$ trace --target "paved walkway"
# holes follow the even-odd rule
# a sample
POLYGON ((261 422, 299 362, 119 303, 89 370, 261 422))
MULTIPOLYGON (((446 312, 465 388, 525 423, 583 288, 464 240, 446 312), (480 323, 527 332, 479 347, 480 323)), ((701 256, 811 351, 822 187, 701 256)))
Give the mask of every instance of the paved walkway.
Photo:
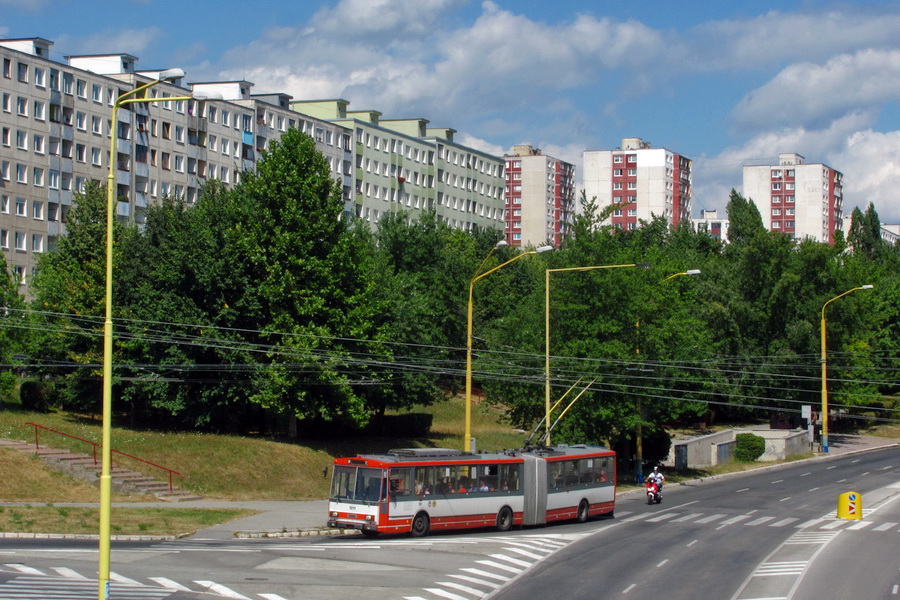
MULTIPOLYGON (((260 511, 258 514, 204 529, 190 536, 196 539, 231 539, 235 537, 294 537, 338 534, 343 531, 327 528, 327 500, 303 501, 231 501, 204 499, 177 503, 177 508, 247 508, 260 511)), ((819 453, 807 460, 821 460, 829 457, 873 450, 879 448, 900 446, 900 440, 845 434, 829 434, 830 449, 828 454, 819 453)), ((172 508, 174 504, 166 502, 146 502, 142 503, 114 503, 114 506, 172 508)), ((54 503, 55 506, 66 506, 66 503, 54 503)))

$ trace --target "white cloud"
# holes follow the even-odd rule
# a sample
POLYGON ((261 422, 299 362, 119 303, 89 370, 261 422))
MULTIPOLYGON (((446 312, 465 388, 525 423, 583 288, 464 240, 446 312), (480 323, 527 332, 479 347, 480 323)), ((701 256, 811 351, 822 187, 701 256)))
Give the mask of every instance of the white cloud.
POLYGON ((827 128, 816 130, 793 128, 761 133, 740 146, 727 149, 715 157, 695 160, 694 178, 695 216, 701 208, 718 210, 723 217, 730 190, 742 191, 742 166, 756 164, 777 164, 778 154, 795 152, 805 157, 807 163, 823 163, 844 173, 844 212, 848 215, 855 205, 863 208, 870 202, 874 202, 883 222, 900 222, 900 169, 900 131, 881 133, 870 130, 875 118, 873 112, 857 111, 834 121, 827 128))
POLYGON ((420 35, 428 33, 436 24, 445 12, 469 3, 469 0, 342 0, 333 8, 322 8, 312 19, 312 28, 326 35, 345 35, 349 33, 355 36, 375 35, 396 38, 409 34, 420 35))
MULTIPOLYGON (((57 42, 60 46, 75 49, 72 53, 85 54, 111 54, 128 53, 139 57, 143 51, 162 39, 165 35, 162 29, 155 27, 150 27, 142 29, 125 29, 107 30, 99 32, 87 37, 70 36, 62 36, 57 42)), ((138 68, 144 67, 149 68, 156 65, 142 65, 138 68)))
POLYGON ((813 8, 808 13, 772 11, 752 18, 712 21, 693 28, 687 38, 700 70, 751 69, 763 66, 782 65, 787 61, 821 61, 840 53, 849 53, 868 48, 893 48, 900 42, 900 13, 895 6, 869 11, 856 7, 826 12, 813 8))
POLYGON ((770 126, 781 127, 789 124, 804 125, 833 119, 864 108, 880 106, 887 102, 900 100, 900 50, 864 50, 851 55, 845 54, 832 58, 823 65, 799 63, 786 68, 764 86, 747 94, 734 110, 733 115, 738 122, 755 126, 766 123, 770 126))

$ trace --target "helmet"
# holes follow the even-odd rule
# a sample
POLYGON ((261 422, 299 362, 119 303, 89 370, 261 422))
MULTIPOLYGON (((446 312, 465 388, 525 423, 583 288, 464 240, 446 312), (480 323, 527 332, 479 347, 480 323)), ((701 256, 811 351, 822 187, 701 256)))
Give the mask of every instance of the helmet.
POLYGON ((653 469, 654 472, 658 472, 659 471, 659 467, 657 466, 656 465, 653 469))

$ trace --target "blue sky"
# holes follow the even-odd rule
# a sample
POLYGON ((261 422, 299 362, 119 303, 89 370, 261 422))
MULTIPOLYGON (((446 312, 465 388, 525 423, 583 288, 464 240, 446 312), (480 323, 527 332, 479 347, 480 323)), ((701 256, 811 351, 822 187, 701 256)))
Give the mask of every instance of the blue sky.
POLYGON ((730 188, 741 189, 741 165, 774 162, 780 152, 797 152, 812 163, 823 162, 845 173, 845 212, 873 201, 884 223, 900 222, 900 2, 837 2, 747 1, 637 2, 501 0, 332 0, 325 2, 191 2, 164 0, 0 0, 0 37, 43 37, 54 41, 53 56, 126 52, 139 57, 138 69, 183 67, 189 81, 244 79, 255 83, 253 93, 286 92, 298 99, 345 97, 354 109, 378 109, 387 118, 425 117, 435 126, 456 128, 458 141, 499 155, 522 142, 581 166, 581 151, 616 148, 624 137, 637 137, 694 159, 695 209, 724 209, 730 188))

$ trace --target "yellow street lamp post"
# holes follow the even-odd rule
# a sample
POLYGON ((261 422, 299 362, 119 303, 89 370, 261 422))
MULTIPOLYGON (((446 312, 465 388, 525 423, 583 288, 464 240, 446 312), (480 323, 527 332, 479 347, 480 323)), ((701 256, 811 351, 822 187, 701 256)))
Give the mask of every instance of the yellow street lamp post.
POLYGON ((470 282, 467 309, 467 346, 465 392, 465 417, 464 448, 465 452, 472 452, 471 421, 472 362, 473 328, 473 292, 475 283, 484 277, 526 256, 552 250, 553 246, 542 246, 530 251, 526 251, 499 265, 489 270, 479 274, 484 265, 496 249, 507 245, 506 241, 500 241, 495 246, 481 264, 470 282))
POLYGON ((621 264, 619 265, 607 265, 546 269, 545 274, 545 422, 546 432, 544 437, 547 447, 551 444, 550 438, 551 420, 551 390, 550 367, 550 277, 551 273, 573 271, 584 271, 602 269, 637 267, 650 267, 646 264, 621 264))
MULTIPOLYGON (((639 418, 636 435, 636 457, 635 478, 637 483, 643 483, 642 463, 643 459, 642 446, 642 429, 643 413, 642 398, 638 395, 638 408, 639 418)), ((660 283, 664 283, 676 277, 698 275, 702 272, 698 269, 691 269, 686 271, 673 274, 663 279, 660 283)), ((640 329, 640 319, 635 323, 638 330, 638 338, 640 341, 639 327, 640 329)), ((640 355, 640 348, 638 345, 637 354, 640 355)))
POLYGON ((862 290, 873 289, 874 285, 863 285, 851 289, 829 300, 823 305, 821 313, 821 402, 821 408, 822 430, 821 437, 822 453, 829 453, 828 442, 828 408, 827 375, 826 338, 826 325, 825 308, 832 302, 857 290, 862 290))
POLYGON ((118 133, 117 117, 119 108, 127 104, 177 101, 221 99, 221 96, 188 96, 147 98, 139 96, 141 92, 162 82, 185 77, 182 69, 170 69, 159 73, 159 78, 120 95, 113 105, 111 119, 109 166, 107 184, 105 304, 102 402, 102 430, 100 494, 98 595, 99 600, 109 600, 111 508, 111 477, 110 473, 111 455, 112 376, 113 348, 112 308, 113 264, 113 238, 116 197, 116 144, 118 133))

